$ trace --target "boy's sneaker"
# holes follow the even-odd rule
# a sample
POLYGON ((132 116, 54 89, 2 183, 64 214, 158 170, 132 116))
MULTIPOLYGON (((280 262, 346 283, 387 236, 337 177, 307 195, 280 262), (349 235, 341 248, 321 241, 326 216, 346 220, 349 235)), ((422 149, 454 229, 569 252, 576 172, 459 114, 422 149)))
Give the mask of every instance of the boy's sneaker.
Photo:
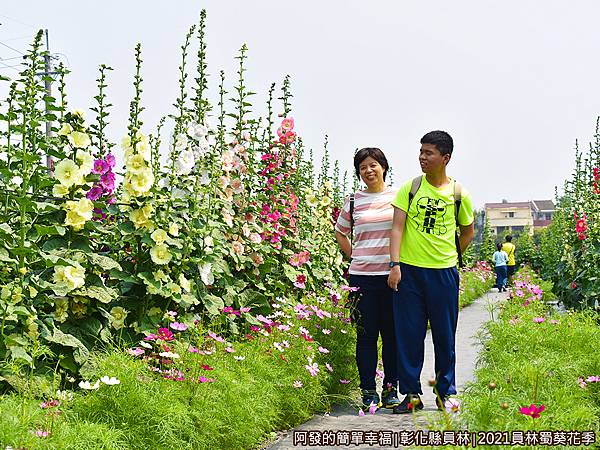
POLYGON ((398 397, 397 390, 392 387, 382 390, 382 403, 384 408, 388 409, 392 409, 397 406, 401 403, 398 397))
POLYGON ((408 394, 399 405, 393 408, 393 414, 405 414, 420 410, 424 407, 419 395, 417 394, 408 394))
POLYGON ((380 398, 376 390, 362 390, 362 408, 364 412, 368 411, 370 407, 374 404, 378 407, 380 406, 380 398))
POLYGON ((438 410, 441 411, 445 410, 445 404, 448 397, 444 397, 440 398, 439 396, 436 396, 436 405, 438 410))

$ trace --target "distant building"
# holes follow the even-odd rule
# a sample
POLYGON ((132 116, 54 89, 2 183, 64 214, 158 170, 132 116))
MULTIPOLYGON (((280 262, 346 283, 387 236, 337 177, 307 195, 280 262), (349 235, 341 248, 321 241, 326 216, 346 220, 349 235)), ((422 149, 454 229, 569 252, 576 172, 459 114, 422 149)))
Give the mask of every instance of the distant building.
POLYGON ((544 227, 551 223, 555 209, 554 203, 550 200, 536 200, 525 202, 509 202, 505 200, 499 203, 485 203, 485 215, 494 234, 501 235, 507 232, 518 234, 528 227, 530 233, 533 234, 534 229, 544 227))

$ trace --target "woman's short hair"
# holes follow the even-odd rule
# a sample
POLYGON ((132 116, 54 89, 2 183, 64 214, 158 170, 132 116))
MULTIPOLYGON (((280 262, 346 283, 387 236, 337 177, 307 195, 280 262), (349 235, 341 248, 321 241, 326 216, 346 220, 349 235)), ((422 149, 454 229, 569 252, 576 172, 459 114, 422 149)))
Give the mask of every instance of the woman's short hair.
POLYGON ((382 167, 384 171, 383 176, 384 180, 385 180, 389 166, 387 159, 384 154, 379 148, 375 148, 367 147, 359 150, 355 153, 354 160, 354 165, 357 177, 360 178, 360 164, 368 157, 370 157, 377 161, 382 167))
POLYGON ((496 246, 497 250, 500 251, 502 250, 502 243, 498 242, 496 246))

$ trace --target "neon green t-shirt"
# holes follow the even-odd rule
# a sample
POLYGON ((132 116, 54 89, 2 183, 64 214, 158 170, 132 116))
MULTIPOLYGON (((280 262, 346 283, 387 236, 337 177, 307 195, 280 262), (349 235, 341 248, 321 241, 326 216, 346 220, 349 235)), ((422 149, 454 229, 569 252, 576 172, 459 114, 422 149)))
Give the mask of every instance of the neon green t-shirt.
MULTIPOLYGON (((400 250, 400 261, 404 263, 419 267, 441 269, 457 266, 458 258, 455 241, 455 235, 456 227, 454 211, 454 180, 451 179, 449 184, 439 189, 428 183, 426 177, 422 176, 421 184, 410 205, 410 211, 408 211, 409 195, 412 184, 412 179, 402 185, 392 203, 393 206, 407 212, 406 223, 400 250)), ((461 203, 458 220, 460 225, 468 227, 474 220, 472 201, 469 193, 462 187, 461 194, 461 203)))
POLYGON ((515 245, 509 242, 505 242, 502 246, 502 250, 506 252, 508 256, 508 261, 507 265, 512 266, 516 265, 515 256, 515 249, 516 249, 515 245))

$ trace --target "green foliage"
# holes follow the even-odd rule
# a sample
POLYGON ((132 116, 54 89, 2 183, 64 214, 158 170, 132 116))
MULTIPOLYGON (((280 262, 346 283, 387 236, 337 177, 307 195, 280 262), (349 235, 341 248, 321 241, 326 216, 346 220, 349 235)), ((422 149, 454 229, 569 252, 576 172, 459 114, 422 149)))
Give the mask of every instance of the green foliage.
POLYGON ((477 259, 480 261, 491 261, 493 254, 496 250, 496 245, 495 238, 493 234, 490 226, 489 221, 486 216, 482 233, 482 241, 478 252, 477 259))

